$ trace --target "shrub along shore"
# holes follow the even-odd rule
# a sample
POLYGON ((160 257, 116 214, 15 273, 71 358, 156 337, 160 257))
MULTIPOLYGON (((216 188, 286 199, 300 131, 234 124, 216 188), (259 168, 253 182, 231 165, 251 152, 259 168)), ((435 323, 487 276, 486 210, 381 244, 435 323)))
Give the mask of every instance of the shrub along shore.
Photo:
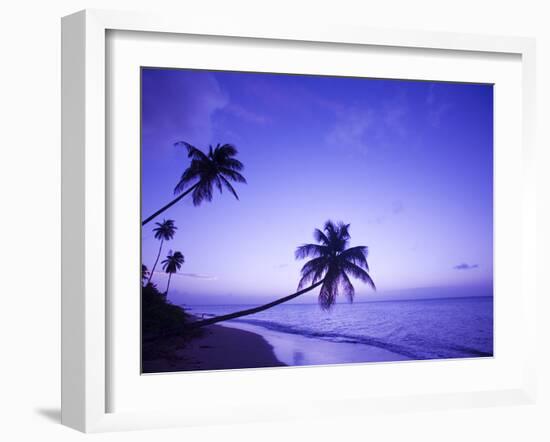
POLYGON ((215 325, 190 330, 185 326, 198 319, 186 313, 184 309, 169 302, 152 284, 142 288, 142 373, 153 373, 196 370, 208 370, 284 366, 276 357, 273 349, 263 337, 251 332, 215 325))

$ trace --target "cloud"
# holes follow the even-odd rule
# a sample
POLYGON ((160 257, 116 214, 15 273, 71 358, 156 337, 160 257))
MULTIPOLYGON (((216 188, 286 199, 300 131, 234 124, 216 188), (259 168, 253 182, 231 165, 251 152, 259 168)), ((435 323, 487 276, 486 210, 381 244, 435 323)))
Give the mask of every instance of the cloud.
POLYGON ((222 110, 231 114, 236 117, 241 119, 247 122, 263 125, 272 121, 269 117, 248 110, 239 105, 235 104, 231 104, 227 106, 222 110))
POLYGON ((199 75, 192 71, 169 69, 143 69, 142 75, 142 162, 148 166, 142 169, 142 189, 149 189, 143 200, 145 211, 149 212, 157 208, 160 201, 165 201, 172 197, 172 190, 188 161, 186 149, 182 147, 175 147, 174 142, 185 141, 202 149, 219 141, 218 128, 214 115, 228 104, 228 97, 220 86, 214 75, 207 73, 199 75))
POLYGON ((363 154, 374 148, 390 147, 409 135, 407 128, 407 120, 410 113, 406 94, 398 91, 386 100, 368 108, 348 107, 337 106, 330 103, 324 103, 323 107, 335 114, 335 123, 329 127, 325 140, 327 144, 363 154))
POLYGON ((207 280, 217 280, 218 278, 217 276, 204 274, 194 273, 178 273, 179 275, 193 278, 207 280))
POLYGON ((289 108, 296 112, 302 112, 307 115, 311 114, 312 109, 321 108, 333 112, 338 112, 344 110, 342 105, 338 101, 334 101, 319 97, 317 92, 307 87, 303 86, 298 82, 292 81, 292 76, 279 77, 279 81, 273 81, 269 76, 252 76, 247 79, 246 93, 254 97, 256 102, 276 113, 281 111, 286 112, 289 108), (305 107, 304 103, 311 103, 305 107))
POLYGON ((431 83, 426 100, 426 103, 428 107, 427 118, 429 123, 434 127, 439 127, 444 116, 452 107, 451 103, 442 101, 440 96, 436 92, 437 85, 431 83))
POLYGON ((435 127, 439 127, 441 123, 443 117, 453 106, 449 103, 443 103, 434 106, 434 108, 428 111, 428 120, 431 125, 435 127))
MULTIPOLYGON (((218 280, 218 277, 214 275, 203 274, 197 273, 181 273, 180 272, 173 274, 173 275, 193 278, 205 280, 218 280)), ((162 271, 155 271, 154 274, 157 275, 162 275, 166 276, 168 275, 166 272, 162 271)))
POLYGON ((349 109, 339 115, 335 124, 329 131, 326 136, 326 140, 327 144, 340 148, 345 148, 360 152, 366 152, 368 145, 367 140, 368 130, 372 124, 373 115, 371 111, 359 111, 355 109, 349 109))
POLYGON ((475 269, 479 267, 479 265, 477 264, 470 265, 466 263, 462 263, 453 267, 453 269, 458 270, 470 270, 475 269))
POLYGON ((391 208, 384 209, 383 214, 379 214, 375 216, 370 217, 366 219, 367 224, 376 224, 380 225, 390 221, 392 218, 392 216, 396 216, 402 213, 405 209, 402 200, 396 200, 391 203, 391 208))
POLYGON ((147 69, 142 72, 142 128, 144 155, 149 154, 148 150, 156 151, 163 148, 173 150, 173 143, 182 140, 201 146, 211 143, 214 129, 213 124, 213 114, 227 106, 229 99, 222 89, 214 76, 210 74, 198 75, 191 71, 159 69, 147 69))
POLYGON ((383 121, 386 129, 397 134, 402 137, 407 136, 407 130, 405 124, 405 119, 408 113, 406 102, 404 98, 399 97, 385 104, 383 112, 383 121))

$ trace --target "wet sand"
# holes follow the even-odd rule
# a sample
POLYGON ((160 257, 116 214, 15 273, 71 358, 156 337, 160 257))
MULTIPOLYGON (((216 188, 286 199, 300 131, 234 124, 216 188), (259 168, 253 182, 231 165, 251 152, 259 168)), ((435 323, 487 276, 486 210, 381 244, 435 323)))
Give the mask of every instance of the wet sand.
POLYGON ((285 364, 291 366, 307 366, 341 364, 360 363, 388 362, 409 360, 409 357, 381 348, 370 345, 342 342, 335 342, 304 336, 297 334, 284 333, 240 322, 227 321, 226 326, 260 335, 271 345, 276 357, 285 364))
POLYGON ((200 334, 192 339, 175 338, 147 344, 148 345, 158 345, 155 352, 147 351, 148 355, 154 353, 154 358, 143 361, 143 373, 155 373, 185 371, 231 369, 243 368, 276 367, 285 365, 276 358, 273 348, 261 335, 243 330, 216 325, 203 328, 200 334))

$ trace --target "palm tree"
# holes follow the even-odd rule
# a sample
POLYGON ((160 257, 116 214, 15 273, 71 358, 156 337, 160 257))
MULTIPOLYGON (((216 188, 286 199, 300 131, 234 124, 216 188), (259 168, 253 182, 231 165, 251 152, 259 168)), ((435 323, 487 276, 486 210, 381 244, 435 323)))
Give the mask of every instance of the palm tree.
POLYGON ((141 275, 142 285, 146 286, 145 285, 144 283, 147 278, 148 280, 149 273, 148 269, 146 265, 142 264, 141 269, 141 275))
POLYGON ((154 236, 155 238, 161 241, 158 253, 154 264, 151 271, 146 285, 150 283, 160 256, 164 241, 168 241, 174 238, 175 232, 177 228, 174 224, 174 220, 168 219, 169 220, 164 219, 162 223, 156 223, 157 227, 153 228, 154 236))
POLYGON ((192 323, 190 327, 195 328, 260 312, 293 299, 317 287, 321 286, 318 298, 321 308, 328 310, 333 306, 341 290, 351 303, 353 302, 355 291, 350 279, 349 275, 366 283, 376 290, 375 284, 370 276, 367 261, 368 248, 364 246, 359 246, 347 248, 350 238, 349 230, 350 224, 345 224, 341 222, 336 224, 331 221, 326 221, 323 231, 315 228, 314 237, 318 244, 305 244, 298 247, 295 253, 296 259, 313 258, 304 265, 301 270, 301 278, 298 285, 298 292, 261 306, 192 323))
POLYGON ((168 293, 170 283, 172 274, 177 272, 185 261, 182 253, 178 251, 174 252, 173 254, 171 250, 165 260, 162 261, 163 270, 169 274, 166 290, 164 294, 166 296, 168 293))
POLYGON ((244 167, 240 161, 234 158, 238 152, 232 144, 218 144, 214 149, 211 145, 207 154, 188 143, 182 141, 174 144, 178 146, 185 146, 188 152, 188 156, 191 160, 191 164, 183 173, 174 190, 174 194, 180 195, 144 220, 142 224, 143 226, 176 203, 188 194, 192 192, 193 205, 198 206, 205 200, 209 202, 212 200, 214 185, 221 193, 224 186, 238 200, 238 196, 230 181, 246 183, 246 180, 240 172, 244 167), (195 180, 197 180, 191 187, 185 188, 195 180))

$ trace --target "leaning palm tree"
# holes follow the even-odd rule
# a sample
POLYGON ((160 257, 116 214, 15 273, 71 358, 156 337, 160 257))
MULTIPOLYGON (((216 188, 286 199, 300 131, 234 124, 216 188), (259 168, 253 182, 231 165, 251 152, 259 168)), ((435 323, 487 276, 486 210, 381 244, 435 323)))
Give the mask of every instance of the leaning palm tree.
POLYGON ((184 262, 185 262, 183 254, 181 252, 177 251, 173 253, 170 251, 166 259, 162 261, 163 270, 169 274, 166 290, 164 294, 166 296, 168 293, 169 288, 172 274, 176 273, 181 267, 184 262))
POLYGON ((221 193, 224 186, 238 200, 238 196, 230 181, 246 183, 246 180, 240 172, 244 167, 240 161, 234 158, 238 152, 232 144, 218 144, 214 149, 211 145, 207 154, 188 143, 183 141, 174 144, 178 146, 185 146, 188 152, 188 156, 191 160, 191 164, 183 173, 174 190, 174 194, 181 194, 141 222, 143 226, 175 204, 192 191, 192 199, 195 206, 199 205, 204 201, 210 202, 213 197, 214 185, 221 193), (193 181, 194 184, 188 187, 193 181))
POLYGON ((169 220, 164 219, 162 223, 156 223, 157 227, 153 228, 154 236, 156 239, 160 240, 160 245, 158 253, 154 264, 151 271, 150 271, 146 286, 150 283, 156 267, 160 257, 164 241, 168 241, 174 238, 175 232, 177 228, 174 224, 174 220, 168 219, 169 220))
POLYGON ((368 248, 364 246, 358 246, 347 248, 350 238, 349 230, 350 224, 336 223, 327 220, 323 230, 315 229, 314 236, 317 244, 305 244, 298 247, 295 253, 296 259, 313 258, 301 268, 301 278, 298 285, 298 292, 261 306, 196 322, 189 325, 193 328, 200 327, 260 312, 293 299, 320 286, 318 300, 321 308, 328 311, 335 303, 340 291, 346 296, 349 301, 353 302, 355 291, 350 279, 350 276, 366 283, 376 290, 375 284, 370 276, 367 261, 368 248))

